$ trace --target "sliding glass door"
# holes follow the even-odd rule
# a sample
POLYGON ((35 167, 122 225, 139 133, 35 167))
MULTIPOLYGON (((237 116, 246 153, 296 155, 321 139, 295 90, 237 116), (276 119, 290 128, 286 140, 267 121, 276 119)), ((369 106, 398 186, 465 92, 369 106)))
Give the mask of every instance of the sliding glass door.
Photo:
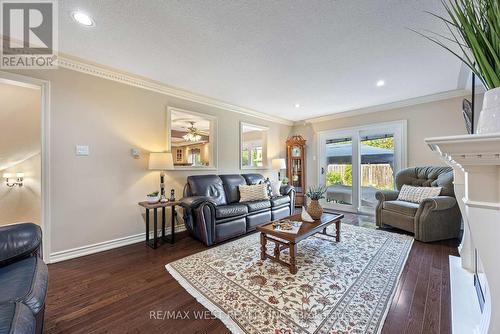
POLYGON ((319 160, 320 164, 319 183, 327 187, 326 197, 322 204, 326 208, 355 212, 374 213, 377 202, 375 194, 378 190, 389 189, 394 189, 394 179, 395 173, 406 166, 406 121, 401 121, 347 129, 326 131, 319 134, 319 160))

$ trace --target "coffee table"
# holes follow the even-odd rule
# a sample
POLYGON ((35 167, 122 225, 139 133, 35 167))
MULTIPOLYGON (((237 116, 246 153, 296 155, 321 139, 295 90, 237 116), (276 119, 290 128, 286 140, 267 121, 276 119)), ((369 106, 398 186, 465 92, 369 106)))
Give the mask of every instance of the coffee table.
POLYGON ((275 230, 273 227, 272 222, 257 226, 257 231, 260 231, 261 253, 261 260, 269 259, 285 266, 289 267, 290 273, 295 274, 297 273, 296 261, 296 247, 297 243, 317 233, 320 233, 331 236, 336 238, 336 242, 340 242, 340 232, 341 220, 345 216, 341 214, 336 214, 324 213, 320 219, 313 222, 306 222, 302 220, 300 215, 294 215, 284 218, 293 221, 300 221, 302 224, 297 233, 290 233, 279 230, 275 230), (285 249, 289 249, 290 259, 289 263, 280 259, 280 252, 285 249), (326 233, 326 228, 332 224, 336 224, 336 235, 334 236, 326 233), (266 246, 268 241, 274 242, 275 246, 273 255, 268 254, 266 246))

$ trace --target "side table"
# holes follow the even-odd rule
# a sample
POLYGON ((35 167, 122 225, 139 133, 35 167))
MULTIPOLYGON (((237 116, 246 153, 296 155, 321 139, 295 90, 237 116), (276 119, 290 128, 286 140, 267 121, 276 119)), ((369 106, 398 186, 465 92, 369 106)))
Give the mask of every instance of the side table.
POLYGON ((181 205, 179 201, 160 202, 154 203, 145 202, 139 202, 138 205, 146 209, 146 244, 155 250, 158 246, 158 209, 161 208, 162 210, 162 234, 160 240, 170 242, 172 245, 175 241, 175 205, 181 205), (166 208, 171 207, 171 233, 170 238, 165 237, 166 214, 166 208), (153 241, 151 244, 150 239, 149 227, 150 217, 150 210, 153 210, 154 222, 153 241))

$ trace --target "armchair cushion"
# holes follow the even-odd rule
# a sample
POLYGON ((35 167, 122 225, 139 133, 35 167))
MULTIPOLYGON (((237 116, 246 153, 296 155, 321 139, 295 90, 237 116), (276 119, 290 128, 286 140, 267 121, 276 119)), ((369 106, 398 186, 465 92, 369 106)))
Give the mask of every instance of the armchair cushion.
POLYGON ((0 267, 1 267, 29 256, 38 251, 42 240, 42 233, 40 227, 31 223, 24 223, 22 224, 16 224, 0 227, 0 267))
POLYGON ((227 218, 240 216, 245 215, 248 213, 248 209, 246 205, 244 204, 229 204, 231 205, 227 205, 217 206, 215 211, 216 213, 216 219, 223 219, 227 218))
POLYGON ((270 208, 271 206, 271 202, 268 200, 260 200, 256 201, 251 201, 242 203, 240 204, 245 204, 248 208, 248 212, 255 212, 270 208))
POLYGON ((286 204, 290 203, 290 197, 287 195, 284 195, 280 196, 272 197, 270 201, 272 207, 278 207, 284 205, 288 205, 286 204))
POLYGON ((39 257, 33 256, 14 263, 4 267, 0 268, 0 303, 7 302, 21 302, 28 306, 35 315, 43 309, 48 286, 48 270, 46 265, 39 257))
POLYGON ((415 203, 397 200, 394 200, 390 201, 384 201, 383 205, 383 209, 390 211, 396 212, 408 216, 414 217, 419 207, 419 204, 415 203))

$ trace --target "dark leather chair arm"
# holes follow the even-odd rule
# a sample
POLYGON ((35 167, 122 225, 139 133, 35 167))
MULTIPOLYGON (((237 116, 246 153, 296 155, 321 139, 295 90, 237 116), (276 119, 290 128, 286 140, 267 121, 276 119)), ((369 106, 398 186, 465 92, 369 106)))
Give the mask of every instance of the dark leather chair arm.
POLYGON ((0 267, 7 265, 33 255, 41 255, 40 249, 42 240, 42 232, 40 227, 32 223, 24 223, 20 224, 16 224, 0 227, 0 267))
POLYGON ((280 194, 283 195, 289 195, 292 193, 290 192, 295 192, 295 188, 293 186, 287 185, 282 185, 280 188, 280 194))
POLYGON ((400 191, 388 190, 384 190, 380 191, 377 191, 375 195, 376 198, 379 202, 396 200, 398 198, 399 192, 400 191))
POLYGON ((214 199, 204 196, 193 196, 189 197, 185 197, 180 200, 181 205, 184 209, 184 221, 186 228, 192 236, 203 242, 209 246, 213 245, 215 238, 215 209, 217 205, 214 199))
POLYGON ((420 207, 425 208, 423 207, 427 207, 428 210, 433 211, 440 211, 449 209, 455 206, 457 203, 456 199, 452 197, 448 196, 438 196, 434 197, 425 199, 420 203, 420 207))

